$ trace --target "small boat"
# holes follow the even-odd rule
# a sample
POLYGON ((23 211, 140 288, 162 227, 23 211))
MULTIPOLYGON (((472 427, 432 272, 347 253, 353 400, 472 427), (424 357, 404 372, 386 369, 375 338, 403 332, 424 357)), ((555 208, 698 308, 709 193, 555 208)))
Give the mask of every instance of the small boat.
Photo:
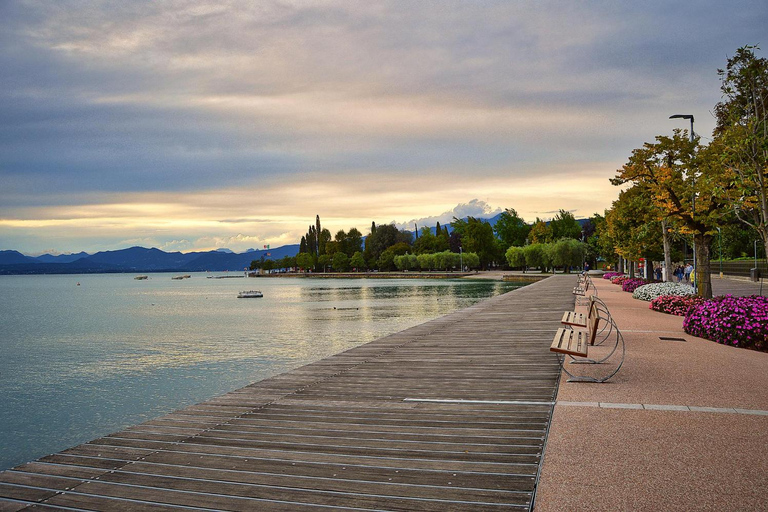
POLYGON ((255 290, 251 290, 249 291, 242 291, 238 293, 237 298, 259 298, 263 297, 263 295, 261 291, 255 290))
POLYGON ((188 279, 192 276, 188 275, 176 275, 178 276, 174 276, 170 279, 175 280, 179 280, 188 279))
POLYGON ((137 280, 147 280, 148 278, 148 276, 146 275, 141 275, 133 277, 135 278, 133 279, 137 280))

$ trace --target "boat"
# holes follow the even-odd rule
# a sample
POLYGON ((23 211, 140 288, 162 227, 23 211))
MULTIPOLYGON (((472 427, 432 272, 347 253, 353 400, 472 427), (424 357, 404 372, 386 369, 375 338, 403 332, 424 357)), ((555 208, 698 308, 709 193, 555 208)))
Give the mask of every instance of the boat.
POLYGON ((179 276, 174 276, 170 279, 175 280, 179 280, 188 279, 192 276, 188 275, 177 275, 179 276))
POLYGON ((263 295, 261 291, 255 290, 251 290, 249 291, 242 291, 238 293, 237 298, 259 298, 263 297, 263 295))
POLYGON ((135 278, 133 279, 137 280, 147 280, 148 278, 148 276, 146 275, 141 275, 133 277, 135 278))

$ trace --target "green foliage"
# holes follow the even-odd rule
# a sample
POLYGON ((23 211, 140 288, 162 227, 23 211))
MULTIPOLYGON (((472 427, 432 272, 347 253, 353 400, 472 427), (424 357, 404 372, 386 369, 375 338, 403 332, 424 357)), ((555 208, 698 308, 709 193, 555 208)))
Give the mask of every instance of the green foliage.
POLYGON ((721 80, 722 101, 715 106, 715 113, 717 118, 716 137, 711 146, 716 148, 718 163, 712 170, 719 182, 720 193, 726 197, 740 221, 756 230, 762 239, 764 246, 768 250, 768 59, 757 57, 754 52, 759 47, 745 46, 738 49, 735 55, 729 59, 725 70, 718 70, 721 80))
POLYGON ((462 249, 467 252, 472 252, 477 254, 480 260, 480 266, 486 267, 498 259, 501 259, 497 253, 497 245, 491 225, 486 221, 472 217, 468 217, 466 221, 462 219, 455 219, 451 224, 455 232, 461 236, 462 249))
MULTIPOLYGON (((384 271, 390 271, 395 269, 394 260, 395 256, 398 256, 391 249, 387 249, 382 252, 377 261, 377 265, 379 270, 384 271)), ((378 228, 381 229, 381 227, 378 228)))
POLYGON ((573 214, 560 208, 558 213, 550 223, 549 226, 553 240, 558 240, 562 238, 580 239, 582 230, 580 225, 573 215, 573 214))
POLYGON ((515 209, 506 209, 500 216, 495 225, 494 230, 499 239, 503 242, 503 247, 516 246, 524 246, 531 228, 517 213, 515 209))
POLYGON ((511 246, 507 250, 505 254, 506 259, 510 267, 517 268, 524 268, 526 265, 525 253, 525 249, 522 247, 511 246))
POLYGON ((435 255, 432 253, 425 253, 417 255, 417 260, 419 267, 423 270, 433 270, 435 267, 435 255))
POLYGON ((339 251, 334 254, 332 260, 332 265, 333 269, 339 272, 345 272, 349 271, 350 267, 350 260, 348 256, 343 252, 339 251))
POLYGON ((296 266, 300 268, 305 270, 309 269, 314 268, 315 264, 315 258, 310 254, 305 252, 301 252, 295 256, 296 266))
POLYGON ((549 243, 552 239, 552 232, 545 222, 537 217, 537 218, 530 231, 529 232, 529 240, 531 244, 544 243, 549 243))
POLYGON ((413 248, 415 253, 418 254, 430 253, 435 252, 438 239, 427 226, 421 229, 419 238, 414 243, 413 248))
POLYGON ((353 255, 350 261, 350 266, 358 271, 366 269, 365 260, 362 251, 356 251, 353 255))
POLYGON ((523 248, 524 252, 526 266, 531 267, 541 267, 542 272, 546 271, 549 262, 548 255, 545 254, 545 244, 537 243, 527 245, 523 248))
POLYGON ((397 269, 402 271, 405 270, 414 270, 419 268, 418 260, 417 255, 411 254, 406 254, 402 255, 394 256, 394 263, 397 269))
POLYGON ((547 245, 544 249, 549 258, 549 260, 553 266, 563 266, 566 272, 570 271, 569 266, 577 267, 582 265, 586 251, 586 244, 570 238, 562 238, 559 240, 547 245))
POLYGON ((331 266, 331 257, 325 254, 318 256, 317 261, 317 267, 319 271, 325 272, 327 269, 327 267, 331 266))
POLYGON ((465 268, 472 269, 477 269, 481 267, 481 261, 479 255, 475 253, 471 252, 464 252, 463 255, 463 264, 465 268))

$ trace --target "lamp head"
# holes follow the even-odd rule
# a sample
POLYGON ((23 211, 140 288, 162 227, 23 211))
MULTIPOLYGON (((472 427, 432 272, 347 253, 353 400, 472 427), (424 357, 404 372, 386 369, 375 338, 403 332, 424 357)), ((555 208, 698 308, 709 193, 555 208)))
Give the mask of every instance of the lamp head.
POLYGON ((694 117, 693 115, 683 114, 677 114, 669 117, 669 119, 689 119, 692 121, 694 121, 694 117))

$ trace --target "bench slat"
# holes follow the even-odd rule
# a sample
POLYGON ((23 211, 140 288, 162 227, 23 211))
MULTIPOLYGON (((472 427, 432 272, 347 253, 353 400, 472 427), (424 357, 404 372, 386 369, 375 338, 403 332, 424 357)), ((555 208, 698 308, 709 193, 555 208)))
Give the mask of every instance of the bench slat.
POLYGON ((556 333, 550 348, 551 351, 566 354, 583 357, 587 357, 588 349, 587 336, 585 331, 576 331, 564 328, 559 328, 556 333))
POLYGON ((576 312, 570 312, 564 312, 561 322, 562 324, 575 326, 580 327, 587 327, 587 316, 582 313, 576 312))

